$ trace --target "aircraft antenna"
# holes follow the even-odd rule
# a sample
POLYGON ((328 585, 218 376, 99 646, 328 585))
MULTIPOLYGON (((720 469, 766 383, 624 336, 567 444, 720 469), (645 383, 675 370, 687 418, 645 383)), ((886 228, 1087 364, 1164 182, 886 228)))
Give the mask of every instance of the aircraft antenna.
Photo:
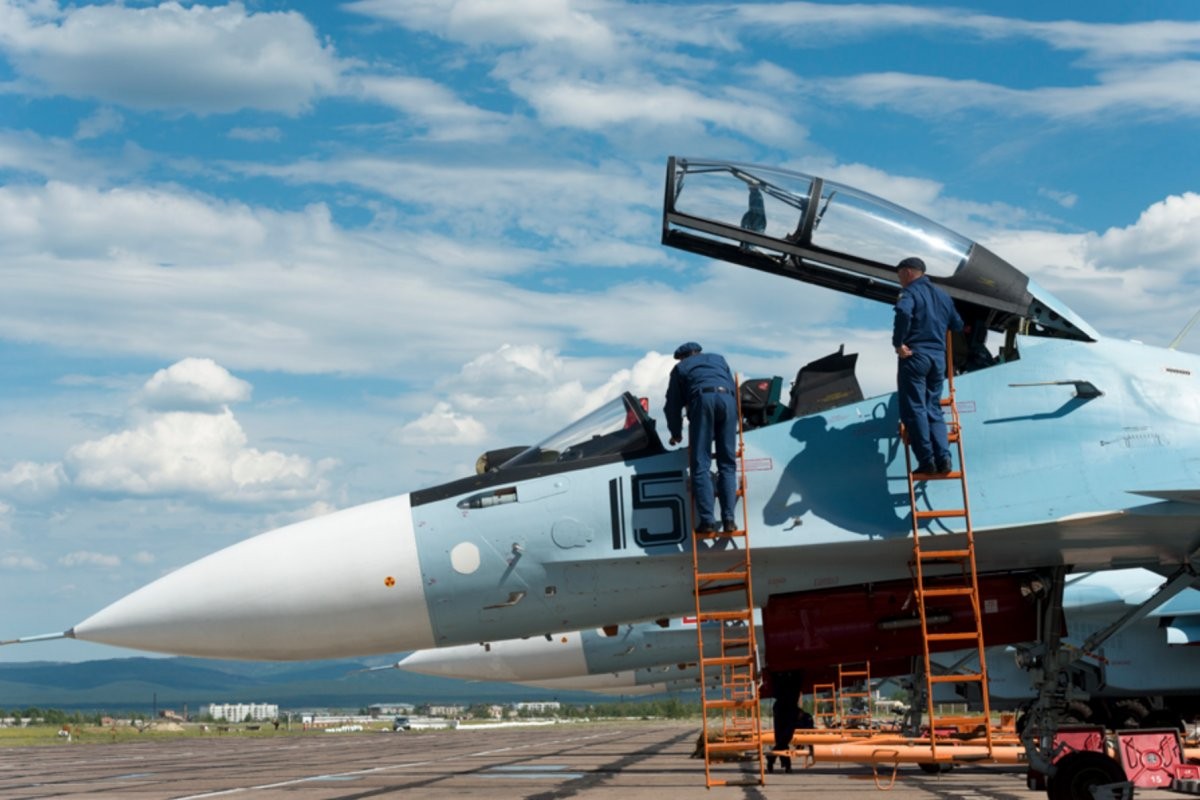
POLYGON ((1170 343, 1167 348, 1174 351, 1200 318, 1200 310, 1198 310, 1189 321, 1170 343))

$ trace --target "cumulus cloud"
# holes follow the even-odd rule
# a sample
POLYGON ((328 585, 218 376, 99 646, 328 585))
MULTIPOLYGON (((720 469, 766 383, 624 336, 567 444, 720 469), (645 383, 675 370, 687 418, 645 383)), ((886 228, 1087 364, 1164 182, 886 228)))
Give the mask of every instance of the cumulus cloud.
POLYGON ((60 6, 46 1, 34 6, 7 6, 0 45, 19 74, 49 93, 142 109, 170 109, 202 114, 255 109, 295 114, 307 109, 315 99, 336 89, 343 67, 330 46, 322 44, 310 23, 297 12, 249 12, 240 4, 211 7, 198 4, 187 7, 173 2, 142 8, 119 5, 60 6))
POLYGON ((121 566, 121 560, 118 556, 82 550, 70 553, 60 557, 58 563, 67 568, 84 567, 97 567, 109 569, 121 566))
POLYGON ((230 129, 227 135, 231 139, 250 142, 277 142, 282 140, 283 136, 282 130, 276 126, 258 127, 243 127, 239 126, 230 129))
POLYGON ((65 456, 65 467, 75 487, 101 493, 140 496, 192 495, 209 497, 228 502, 263 502, 313 498, 329 488, 325 475, 335 464, 329 460, 314 462, 304 457, 247 447, 247 436, 228 408, 218 413, 170 412, 153 415, 132 428, 71 447, 65 456))
POLYGON ((111 133, 120 131, 124 125, 124 117, 113 108, 103 107, 98 109, 78 124, 75 134, 76 140, 84 140, 96 138, 111 133))
POLYGON ((203 358, 186 358, 156 373, 143 387, 140 397, 141 402, 148 408, 160 411, 171 411, 184 410, 217 412, 224 406, 250 399, 252 389, 250 384, 235 377, 211 359, 203 358))
POLYGON ((131 559, 135 563, 141 565, 148 565, 153 564, 157 560, 153 553, 143 550, 135 552, 131 559))
POLYGON ((493 142, 506 135, 504 130, 510 119, 505 115, 479 108, 463 101, 445 86, 427 78, 413 76, 361 75, 346 81, 350 92, 364 99, 403 111, 418 127, 428 131, 428 138, 443 141, 472 140, 487 138, 493 142))
POLYGON ((994 234, 984 244, 1032 275, 1040 284, 1066 302, 1103 333, 1164 344, 1190 318, 1200 300, 1190 288, 1200 284, 1200 195, 1188 192, 1151 204, 1132 225, 1111 228, 1101 233, 1065 233, 1015 230, 994 234))
MULTIPOLYGON (((440 387, 451 399, 439 401, 433 410, 395 432, 395 440, 406 445, 486 444, 500 446, 516 442, 533 443, 627 391, 639 397, 662 398, 674 357, 652 351, 636 359, 631 366, 619 367, 598 380, 581 377, 592 375, 599 364, 589 359, 564 357, 555 350, 535 345, 504 345, 467 362, 457 375, 444 381, 440 387), (479 419, 488 420, 486 429, 479 419)), ((661 402, 651 399, 652 412, 661 402)))
POLYGON ((6 471, 0 471, 0 494, 24 502, 40 502, 55 494, 68 479, 60 463, 40 463, 23 461, 17 463, 6 471))
MULTIPOLYGON (((391 0, 357 0, 342 6, 348 11, 434 32, 445 37, 472 44, 516 45, 527 44, 553 45, 584 56, 611 52, 615 38, 610 26, 599 15, 565 0, 514 0, 501 4, 485 0, 453 0, 449 2, 395 2, 391 0)), ((597 7, 596 12, 604 12, 604 7, 597 7)))
POLYGON ((1151 266, 1200 269, 1200 193, 1186 192, 1155 203, 1140 214, 1137 222, 1122 228, 1112 228, 1101 234, 1088 236, 1089 252, 1099 261, 1117 266, 1151 266))
POLYGON ((0 568, 17 571, 29 571, 33 572, 42 571, 46 569, 45 565, 37 559, 31 556, 23 554, 8 553, 0 556, 0 568))
POLYGON ((438 402, 433 409, 416 420, 406 424, 396 431, 395 438, 399 443, 412 445, 433 444, 477 444, 485 440, 486 434, 485 426, 474 418, 455 411, 447 402, 438 402))

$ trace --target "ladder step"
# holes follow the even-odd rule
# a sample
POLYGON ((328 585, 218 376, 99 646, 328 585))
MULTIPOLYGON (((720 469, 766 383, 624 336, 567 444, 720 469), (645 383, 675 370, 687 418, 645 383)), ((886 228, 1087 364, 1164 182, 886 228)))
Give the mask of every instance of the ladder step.
POLYGON ((753 618, 752 612, 747 610, 741 611, 702 611, 698 613, 698 622, 713 621, 748 621, 752 622, 753 618))
POLYGON ((973 596, 976 592, 976 588, 969 586, 962 587, 925 589, 919 593, 927 598, 934 597, 965 596, 973 596))
POLYGON ((705 709, 734 709, 753 708, 757 706, 757 701, 753 700, 736 700, 723 699, 719 700, 705 700, 703 703, 705 709))
POLYGON ((744 530, 729 532, 718 531, 708 532, 694 532, 693 536, 697 539, 718 539, 727 538, 746 537, 748 533, 744 530))
POLYGON ((738 752, 755 749, 757 745, 747 740, 738 742, 723 742, 711 741, 707 743, 706 747, 709 752, 729 753, 738 752))
POLYGON ((745 582, 728 584, 717 586, 708 586, 700 588, 697 593, 701 596, 708 596, 726 593, 733 591, 745 590, 749 587, 745 582))
POLYGON ((969 558, 972 553, 972 549, 964 549, 962 550, 923 550, 917 553, 918 557, 923 561, 957 561, 969 558))
POLYGON ((966 674, 945 675, 929 676, 930 683, 981 683, 983 680, 983 675, 979 673, 964 673, 966 674))
POLYGON ((971 632, 935 633, 929 633, 927 636, 928 641, 932 642, 939 641, 974 641, 979 639, 979 634, 973 631, 971 632))
POLYGON ((945 473, 926 473, 915 471, 912 472, 913 479, 926 481, 935 480, 960 480, 963 476, 962 471, 952 470, 945 473))
POLYGON ((948 509, 946 510, 919 510, 915 512, 915 516, 918 520, 925 519, 948 518, 961 518, 966 516, 966 511, 963 509, 948 509))
POLYGON ((696 575, 697 580, 704 581, 727 580, 746 580, 749 576, 749 570, 732 570, 730 571, 706 572, 697 572, 696 575))

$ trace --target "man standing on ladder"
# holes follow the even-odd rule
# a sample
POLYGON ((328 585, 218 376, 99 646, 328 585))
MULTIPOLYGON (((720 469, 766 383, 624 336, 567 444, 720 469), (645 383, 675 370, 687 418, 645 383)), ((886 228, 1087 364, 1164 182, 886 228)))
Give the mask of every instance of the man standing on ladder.
POLYGON ((737 421, 736 385, 726 360, 717 353, 703 353, 700 344, 688 342, 675 349, 674 357, 678 361, 670 374, 664 410, 671 436, 670 445, 676 445, 682 440, 682 410, 687 408, 689 424, 690 469, 698 532, 709 533, 718 530, 714 510, 714 489, 710 471, 713 447, 715 442, 718 473, 716 492, 720 505, 723 531, 732 532, 738 529, 734 515, 737 499, 737 421))
POLYGON ((925 275, 926 266, 919 257, 902 259, 897 266, 901 290, 896 303, 892 344, 899 359, 898 374, 899 416, 905 427, 909 444, 918 463, 915 473, 944 474, 951 471, 952 466, 941 402, 942 389, 945 377, 947 328, 961 332, 964 323, 949 296, 925 275))

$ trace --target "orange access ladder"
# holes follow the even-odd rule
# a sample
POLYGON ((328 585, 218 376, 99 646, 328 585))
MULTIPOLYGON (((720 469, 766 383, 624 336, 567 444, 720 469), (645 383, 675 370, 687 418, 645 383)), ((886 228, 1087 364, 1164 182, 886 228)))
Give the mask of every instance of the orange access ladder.
POLYGON ((854 664, 838 664, 838 689, 837 698, 842 726, 849 728, 870 728, 873 717, 873 703, 871 693, 870 662, 861 662, 854 664))
POLYGON ((813 684, 812 692, 814 720, 824 720, 826 728, 842 727, 840 718, 836 684, 832 683, 813 684))
POLYGON ((914 592, 920 618, 923 645, 925 689, 932 755, 937 758, 939 737, 934 698, 934 686, 941 684, 978 684, 982 700, 982 715, 965 717, 955 715, 955 727, 965 724, 980 726, 986 739, 988 757, 994 755, 985 651, 976 568, 975 548, 969 505, 965 455, 958 409, 955 400, 952 349, 947 335, 947 376, 948 396, 941 400, 941 406, 950 410, 950 418, 947 423, 948 441, 957 450, 958 468, 944 474, 914 473, 912 453, 902 422, 899 432, 905 444, 909 496, 912 512, 913 547, 911 564, 914 577, 914 592), (930 647, 935 644, 954 643, 953 649, 976 649, 979 668, 977 672, 960 672, 937 676, 931 666, 930 647), (965 543, 963 547, 952 549, 922 546, 922 539, 931 540, 931 535, 922 536, 922 523, 960 519, 965 526, 965 543), (960 489, 961 506, 942 509, 918 508, 917 483, 934 482, 955 482, 960 489), (968 621, 949 630, 941 629, 931 632, 928 611, 939 604, 969 606, 968 621), (925 575, 930 567, 954 564, 960 568, 957 573, 935 577, 925 575))
POLYGON ((765 766, 760 707, 758 661, 751 576, 743 434, 739 391, 738 396, 738 479, 737 492, 742 520, 741 529, 731 532, 693 533, 693 562, 701 694, 706 786, 765 785, 765 766), (715 626, 719 631, 718 647, 705 646, 705 631, 715 626), (756 763, 756 771, 746 772, 741 766, 748 753, 756 763))

